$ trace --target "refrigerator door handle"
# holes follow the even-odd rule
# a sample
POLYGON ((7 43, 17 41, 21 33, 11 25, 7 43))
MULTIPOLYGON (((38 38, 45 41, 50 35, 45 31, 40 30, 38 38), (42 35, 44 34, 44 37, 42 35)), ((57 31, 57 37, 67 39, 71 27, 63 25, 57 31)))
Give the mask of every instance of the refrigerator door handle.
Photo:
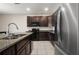
POLYGON ((60 9, 58 12, 57 19, 57 30, 58 42, 61 43, 60 31, 60 11, 61 13, 60 9))

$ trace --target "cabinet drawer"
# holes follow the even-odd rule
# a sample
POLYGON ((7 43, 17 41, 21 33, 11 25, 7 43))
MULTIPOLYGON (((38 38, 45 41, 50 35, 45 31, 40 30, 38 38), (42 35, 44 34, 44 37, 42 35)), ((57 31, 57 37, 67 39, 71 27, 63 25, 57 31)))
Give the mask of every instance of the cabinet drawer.
POLYGON ((40 32, 39 35, 39 41, 49 41, 49 33, 47 32, 40 32))

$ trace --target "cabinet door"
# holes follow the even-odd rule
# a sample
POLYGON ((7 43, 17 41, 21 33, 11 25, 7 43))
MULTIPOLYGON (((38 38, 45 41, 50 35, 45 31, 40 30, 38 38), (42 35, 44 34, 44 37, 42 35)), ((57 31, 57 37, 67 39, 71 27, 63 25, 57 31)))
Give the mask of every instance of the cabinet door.
POLYGON ((39 32, 39 41, 49 41, 49 33, 47 32, 39 32))
POLYGON ((48 25, 48 17, 46 16, 41 16, 40 19, 40 27, 47 27, 48 25))
POLYGON ((41 28, 42 27, 47 27, 49 22, 48 20, 51 18, 47 18, 50 16, 27 16, 27 26, 30 27, 32 26, 32 22, 39 22, 41 28))
POLYGON ((22 55, 26 55, 26 52, 25 54, 26 50, 25 49, 19 54, 22 55))
POLYGON ((49 39, 52 44, 53 45, 54 45, 54 41, 56 41, 56 38, 54 33, 50 33, 49 39))
POLYGON ((39 16, 27 16, 27 25, 28 27, 32 27, 32 22, 39 22, 39 16))
POLYGON ((21 49, 26 43, 28 40, 29 39, 24 38, 24 39, 17 43, 16 45, 16 49, 17 51, 21 49))
POLYGON ((39 16, 32 16, 31 18, 32 22, 39 22, 39 16))
POLYGON ((26 55, 26 45, 22 47, 17 53, 17 55, 26 55))
POLYGON ((32 18, 29 16, 27 16, 27 26, 30 27, 31 27, 32 18))
POLYGON ((31 52, 31 42, 28 42, 26 45, 26 53, 28 56, 31 52))
POLYGON ((55 26, 57 21, 57 13, 54 13, 51 17, 52 26, 55 26))

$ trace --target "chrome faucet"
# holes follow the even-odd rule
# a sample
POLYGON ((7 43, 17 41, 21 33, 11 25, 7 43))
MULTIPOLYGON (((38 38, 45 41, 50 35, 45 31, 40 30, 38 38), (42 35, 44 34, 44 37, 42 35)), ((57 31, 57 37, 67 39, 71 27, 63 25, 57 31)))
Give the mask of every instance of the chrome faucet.
POLYGON ((17 30, 19 29, 17 25, 15 23, 12 23, 8 24, 8 35, 12 34, 9 32, 9 28, 11 24, 15 25, 17 30))

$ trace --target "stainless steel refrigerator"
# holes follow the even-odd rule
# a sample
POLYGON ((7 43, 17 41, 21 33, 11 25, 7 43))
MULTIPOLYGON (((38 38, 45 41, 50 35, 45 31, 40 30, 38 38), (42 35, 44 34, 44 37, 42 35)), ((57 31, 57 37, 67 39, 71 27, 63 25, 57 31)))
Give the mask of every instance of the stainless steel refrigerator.
POLYGON ((73 4, 75 3, 70 4, 72 3, 68 4, 62 4, 58 11, 57 12, 57 20, 56 27, 55 31, 56 29, 57 41, 55 41, 55 54, 60 55, 67 55, 65 54, 70 55, 77 55, 78 54, 79 56, 79 45, 78 32, 78 3, 73 4))

